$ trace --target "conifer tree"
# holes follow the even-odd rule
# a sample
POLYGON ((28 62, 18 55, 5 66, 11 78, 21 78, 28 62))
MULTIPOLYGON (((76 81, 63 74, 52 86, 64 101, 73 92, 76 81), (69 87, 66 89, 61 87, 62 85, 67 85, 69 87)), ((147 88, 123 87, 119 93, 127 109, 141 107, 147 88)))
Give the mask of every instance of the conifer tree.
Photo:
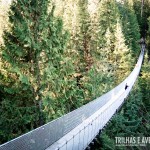
POLYGON ((69 65, 71 61, 67 58, 64 57, 64 53, 65 45, 68 36, 67 32, 63 31, 62 26, 63 24, 61 19, 54 17, 53 13, 55 7, 51 5, 51 10, 48 12, 49 0, 41 1, 43 0, 34 0, 28 1, 16 0, 18 1, 13 1, 11 7, 10 6, 9 18, 11 25, 10 31, 5 31, 4 38, 4 45, 2 48, 3 60, 9 64, 3 66, 7 71, 8 80, 3 79, 4 82, 1 82, 1 84, 3 96, 1 99, 1 116, 0 114, 1 121, 0 126, 4 129, 0 136, 1 136, 2 142, 17 136, 42 124, 51 119, 59 116, 74 108, 75 102, 70 106, 65 106, 66 100, 72 101, 72 97, 76 94, 77 91, 70 93, 69 90, 72 90, 76 84, 76 80, 72 79, 72 74, 73 68, 69 65), (61 106, 61 108, 58 112, 58 110, 61 106))
POLYGON ((101 44, 100 48, 106 47, 105 46, 106 39, 104 37, 105 34, 108 28, 109 28, 110 32, 113 33, 115 29, 114 25, 117 23, 116 17, 117 19, 119 16, 118 9, 114 0, 102 0, 101 2, 100 0, 99 10, 100 8, 99 15, 99 19, 100 29, 99 36, 101 37, 99 37, 101 40, 101 44))
POLYGON ((89 48, 90 42, 90 37, 91 39, 89 28, 90 30, 90 18, 88 10, 88 0, 80 0, 79 3, 79 14, 80 18, 79 19, 80 31, 79 35, 80 34, 79 42, 80 47, 78 49, 82 58, 81 59, 82 65, 83 63, 83 69, 82 67, 83 71, 82 72, 88 71, 90 69, 91 63, 91 59, 90 46, 89 48))
POLYGON ((123 34, 122 27, 120 20, 118 20, 116 26, 116 30, 114 35, 115 39, 114 46, 113 56, 112 56, 114 60, 113 61, 115 64, 115 75, 118 79, 117 80, 118 85, 125 77, 129 75, 131 68, 130 69, 131 63, 131 58, 130 51, 125 42, 125 38, 123 34), (120 75, 123 74, 124 76, 120 75))
POLYGON ((130 51, 134 60, 135 61, 139 54, 140 48, 138 43, 140 38, 139 27, 136 14, 135 13, 133 6, 133 2, 132 0, 130 1, 125 1, 124 4, 118 4, 121 17, 122 21, 123 32, 126 39, 125 43, 127 44, 130 49, 130 51))
MULTIPOLYGON (((118 9, 115 3, 115 1, 106 0, 102 0, 100 3, 99 8, 99 40, 99 48, 100 46, 99 52, 102 57, 102 61, 103 59, 105 62, 109 62, 112 63, 111 61, 111 57, 114 50, 114 40, 115 40, 114 36, 115 30, 115 26, 117 22, 117 18, 119 17, 118 9)), ((113 66, 112 67, 113 69, 113 66)))
POLYGON ((147 20, 148 20, 148 28, 146 40, 146 45, 148 57, 148 60, 150 60, 150 15, 147 20))
MULTIPOLYGON (((107 71, 107 75, 108 73, 110 76, 110 77, 107 81, 113 82, 115 85, 120 82, 120 79, 123 78, 119 70, 121 70, 120 66, 121 67, 125 61, 123 63, 122 59, 124 50, 125 51, 127 51, 127 47, 125 43, 125 39, 122 31, 122 27, 120 24, 120 16, 118 7, 115 1, 104 0, 100 2, 100 17, 99 15, 100 27, 99 37, 101 40, 100 47, 100 51, 102 63, 105 67, 107 71)), ((126 59, 125 56, 124 59, 126 59)))

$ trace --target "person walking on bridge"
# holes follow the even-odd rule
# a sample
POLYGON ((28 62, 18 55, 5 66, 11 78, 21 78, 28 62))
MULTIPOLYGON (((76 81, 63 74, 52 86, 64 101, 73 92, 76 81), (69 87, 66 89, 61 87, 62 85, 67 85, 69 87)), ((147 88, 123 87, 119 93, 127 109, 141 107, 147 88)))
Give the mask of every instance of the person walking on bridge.
POLYGON ((126 82, 125 89, 125 90, 129 87, 126 82))
POLYGON ((144 51, 145 47, 145 39, 142 37, 140 40, 139 45, 140 43, 142 51, 144 51))
POLYGON ((145 41, 143 37, 141 38, 139 43, 141 44, 145 44, 145 41))

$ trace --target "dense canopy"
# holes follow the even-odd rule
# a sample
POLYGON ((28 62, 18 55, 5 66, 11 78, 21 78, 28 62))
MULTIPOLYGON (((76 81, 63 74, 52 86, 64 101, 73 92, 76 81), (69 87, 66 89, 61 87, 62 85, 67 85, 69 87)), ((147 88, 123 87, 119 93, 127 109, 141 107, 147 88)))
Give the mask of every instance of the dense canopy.
POLYGON ((3 0, 0 0, 0 144, 12 139, 42 125, 67 113, 89 102, 105 93, 117 85, 130 74, 140 53, 140 46, 139 41, 142 36, 146 42, 146 49, 145 58, 140 76, 128 100, 103 133, 95 145, 95 149, 115 149, 115 136, 149 136, 150 130, 150 122, 149 118, 150 106, 149 100, 150 96, 150 0, 57 0, 14 0, 10 4, 3 0))

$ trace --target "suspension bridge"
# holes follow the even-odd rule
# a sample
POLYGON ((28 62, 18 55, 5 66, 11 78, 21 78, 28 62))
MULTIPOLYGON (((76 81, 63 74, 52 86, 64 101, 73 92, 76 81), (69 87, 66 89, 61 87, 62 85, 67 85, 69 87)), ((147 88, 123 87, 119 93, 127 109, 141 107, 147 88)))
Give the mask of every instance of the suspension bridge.
POLYGON ((143 46, 136 65, 135 67, 128 77, 121 83, 113 89, 100 97, 85 105, 61 117, 42 126, 25 134, 6 143, 0 145, 0 150, 82 150, 86 149, 93 140, 100 132, 111 120, 112 118, 121 107, 125 101, 131 90, 135 82, 138 77, 141 67, 144 55, 144 48, 143 46))

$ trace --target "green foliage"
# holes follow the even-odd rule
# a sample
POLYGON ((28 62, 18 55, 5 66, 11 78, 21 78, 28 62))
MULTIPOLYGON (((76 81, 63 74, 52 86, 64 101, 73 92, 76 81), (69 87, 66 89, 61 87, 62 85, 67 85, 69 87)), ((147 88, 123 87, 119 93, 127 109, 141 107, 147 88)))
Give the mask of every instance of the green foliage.
MULTIPOLYGON (((114 85, 116 85, 122 81, 129 73, 129 72, 131 69, 132 58, 131 53, 129 47, 128 43, 127 45, 127 40, 125 34, 126 31, 124 31, 124 22, 122 21, 122 17, 120 11, 119 6, 123 7, 125 9, 123 4, 120 4, 114 1, 105 0, 100 2, 100 10, 99 14, 100 28, 99 34, 100 44, 100 48, 99 52, 102 57, 103 57, 101 61, 108 66, 110 66, 111 66, 111 69, 108 68, 108 74, 111 70, 112 72, 114 77, 113 79, 114 85), (122 76, 123 73, 126 76, 122 76)), ((130 35, 132 35, 132 33, 130 30, 130 35)))
POLYGON ((80 68, 78 68, 79 72, 85 72, 89 70, 92 64, 92 60, 91 55, 90 46, 89 48, 91 39, 90 26, 91 26, 90 23, 91 22, 89 13, 87 9, 88 9, 88 0, 79 0, 78 4, 79 6, 79 20, 78 18, 79 22, 80 30, 78 34, 75 36, 78 38, 77 49, 78 53, 79 51, 79 58, 77 58, 81 61, 79 62, 80 64, 80 68))
MULTIPOLYGON (((150 79, 149 78, 148 55, 147 54, 142 69, 142 71, 141 76, 138 82, 132 91, 131 95, 130 96, 127 100, 123 107, 120 111, 113 119, 106 129, 102 134, 97 145, 97 150, 99 146, 102 149, 128 149, 128 147, 115 147, 115 137, 130 137, 149 136, 148 134, 150 129, 149 122, 149 88, 149 84, 150 79)), ((139 48, 137 45, 139 38, 139 29, 135 13, 136 12, 137 13, 137 17, 140 24, 140 28, 142 36, 143 36, 146 29, 145 25, 148 24, 144 16, 142 21, 139 20, 140 16, 139 11, 140 6, 141 6, 139 1, 137 2, 131 1, 127 1, 124 3, 118 3, 119 13, 120 11, 122 25, 123 29, 124 37, 119 37, 123 34, 120 34, 118 29, 118 35, 116 31, 116 36, 120 42, 125 38, 125 43, 127 44, 132 55, 128 57, 128 58, 132 56, 136 57, 138 56, 139 48), (138 5, 138 9, 136 8, 138 5), (134 10, 133 8, 134 5, 134 10), (135 8, 135 12, 134 11, 135 8)), ((145 9, 143 13, 148 14, 148 9, 145 9)), ((147 37, 147 46, 149 46, 149 41, 147 37)), ((120 44, 116 44, 116 49, 118 49, 119 45, 120 44)), ((140 147, 134 147, 134 149, 140 149, 140 147)), ((125 63, 123 63, 123 67, 125 70, 125 63)), ((149 8, 149 5, 145 6, 146 5, 143 6, 149 8)), ((145 1, 146 4, 148 4, 148 1, 145 1)), ((118 26, 121 30, 120 26, 118 23, 118 26)), ((131 64, 134 62, 130 60, 131 64)), ((123 49, 125 50, 125 46, 123 49)), ((131 149, 133 149, 132 146, 131 149)), ((124 53, 123 56, 125 55, 124 53)))
MULTIPOLYGON (((123 5, 118 3, 119 9, 121 15, 121 19, 123 27, 123 32, 126 39, 126 41, 125 41, 127 45, 128 45, 131 50, 130 49, 132 56, 133 54, 133 57, 137 58, 139 53, 140 48, 138 44, 140 38, 139 27, 137 19, 137 17, 134 10, 132 5, 131 5, 132 3, 127 2, 123 5)), ((136 60, 135 58, 134 61, 136 60)))
POLYGON ((148 29, 148 22, 147 20, 150 15, 150 1, 148 0, 144 0, 144 4, 143 9, 142 8, 142 4, 141 2, 143 1, 139 0, 132 0, 134 1, 134 5, 133 5, 135 12, 137 16, 138 21, 140 28, 140 33, 142 37, 146 37, 146 33, 148 29), (143 11, 142 16, 141 15, 141 8, 143 11))
POLYGON ((55 118, 78 107, 82 104, 82 92, 76 85, 76 80, 73 75, 74 71, 71 60, 65 54, 65 44, 68 38, 68 33, 62 29, 63 24, 61 19, 54 17, 54 5, 48 13, 49 0, 43 1, 23 1, 18 0, 13 2, 10 8, 11 9, 9 17, 11 24, 11 28, 9 32, 5 30, 4 39, 4 46, 2 47, 3 61, 2 65, 4 70, 1 75, 2 84, 0 85, 2 88, 1 93, 3 95, 0 102, 1 110, 1 114, 0 116, 2 120, 0 125, 5 130, 0 132, 2 137, 3 142, 11 138, 37 127, 53 118, 55 118), (79 97, 79 103, 75 102, 79 97), (13 124, 16 129, 15 131, 12 126, 13 124), (66 107, 66 103, 71 104, 66 107), (8 110, 12 107, 12 111, 8 110), (9 114, 13 112, 13 116, 9 114), (7 120, 11 120, 9 124, 7 120))
POLYGON ((146 40, 146 45, 148 57, 148 61, 150 57, 150 15, 148 18, 148 28, 146 40))
POLYGON ((142 67, 141 77, 140 78, 140 82, 141 90, 143 94, 143 102, 145 103, 144 107, 145 105, 145 110, 147 110, 147 114, 146 112, 147 118, 149 115, 150 107, 149 103, 150 91, 150 73, 149 58, 147 52, 145 56, 144 65, 142 67))
MULTIPOLYGON (((116 18, 120 17, 119 16, 119 12, 118 9, 116 5, 116 2, 113 0, 103 0, 100 2, 99 11, 99 21, 100 27, 99 38, 101 41, 100 49, 101 48, 105 47, 106 42, 107 44, 106 40, 108 40, 104 38, 104 36, 109 28, 110 33, 112 33, 113 34, 115 30, 115 26, 117 22, 116 18)), ((114 48, 112 47, 110 47, 110 50, 114 48)), ((112 40, 111 42, 113 42, 112 40)))
MULTIPOLYGON (((130 73, 140 49, 138 45, 139 36, 139 27, 137 22, 139 5, 139 0, 136 5, 134 0, 119 1, 111 0, 92 1, 86 0, 56 0, 54 5, 48 0, 43 1, 39 0, 18 0, 12 2, 9 14, 9 19, 11 23, 10 31, 5 31, 4 36, 4 46, 1 47, 0 54, 0 95, 2 95, 0 98, 0 129, 0 137, 2 143, 37 127, 42 124, 59 117, 81 106, 98 97, 119 83, 130 73), (94 13, 90 11, 93 5, 96 9, 94 13), (60 17, 55 17, 55 14, 60 17), (136 19, 135 11, 137 15, 136 19)), ((128 136, 137 134, 141 135, 141 131, 144 130, 144 135, 149 130, 148 119, 148 115, 144 116, 145 110, 149 111, 149 73, 145 70, 149 70, 147 59, 144 65, 142 74, 139 85, 135 89, 133 93, 123 109, 114 119, 105 132, 99 142, 103 149, 115 149, 114 140, 114 136, 128 136), (141 114, 137 113, 141 110, 141 114)), ((148 9, 143 12, 149 13, 148 9)))
POLYGON ((116 25, 116 29, 114 35, 114 49, 112 54, 114 55, 110 57, 112 62, 113 64, 114 62, 114 74, 117 78, 116 81, 118 84, 128 75, 130 70, 131 56, 128 46, 125 43, 125 38, 122 30, 122 26, 120 20, 118 20, 116 25), (121 74, 124 74, 124 77, 121 76, 121 74))
POLYGON ((0 80, 6 82, 1 82, 0 87, 0 96, 1 94, 0 103, 0 118, 1 122, 0 123, 0 128, 3 130, 0 130, 0 139, 1 139, 0 143, 2 143, 16 137, 16 136, 21 135, 21 134, 31 130, 38 126, 39 117, 37 112, 39 111, 34 103, 34 99, 32 95, 32 91, 31 87, 26 88, 26 86, 27 85, 23 84, 18 85, 15 80, 14 81, 11 75, 7 76, 1 75, 0 80), (28 93, 26 92, 27 90, 28 92, 28 93))

